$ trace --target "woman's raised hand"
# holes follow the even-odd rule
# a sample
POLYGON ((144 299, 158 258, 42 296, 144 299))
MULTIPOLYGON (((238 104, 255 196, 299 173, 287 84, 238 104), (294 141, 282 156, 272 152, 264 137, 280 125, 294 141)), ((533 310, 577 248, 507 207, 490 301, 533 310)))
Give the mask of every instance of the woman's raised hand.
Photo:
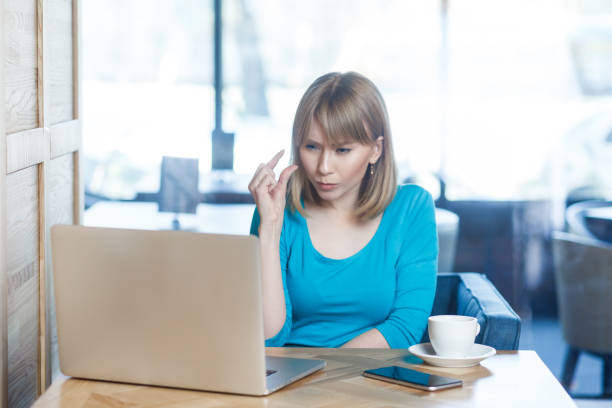
POLYGON ((248 187, 254 199, 257 206, 261 221, 260 225, 282 223, 286 201, 287 184, 290 177, 297 169, 298 165, 291 165, 284 169, 277 180, 273 170, 284 153, 282 149, 267 163, 260 164, 255 173, 248 187))

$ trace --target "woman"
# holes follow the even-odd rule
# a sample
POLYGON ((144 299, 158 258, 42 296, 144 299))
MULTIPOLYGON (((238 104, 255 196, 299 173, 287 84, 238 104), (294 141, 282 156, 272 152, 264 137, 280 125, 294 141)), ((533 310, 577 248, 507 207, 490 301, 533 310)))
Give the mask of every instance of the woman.
POLYGON ((279 152, 267 163, 259 166, 248 187, 257 205, 250 232, 260 237, 264 306, 264 328, 267 346, 284 346, 405 348, 420 341, 427 324, 435 292, 438 247, 432 198, 426 191, 415 185, 398 186, 387 112, 382 96, 371 81, 357 73, 329 73, 315 80, 301 99, 294 119, 292 145, 292 165, 283 170, 277 180, 273 170, 283 153, 279 152))

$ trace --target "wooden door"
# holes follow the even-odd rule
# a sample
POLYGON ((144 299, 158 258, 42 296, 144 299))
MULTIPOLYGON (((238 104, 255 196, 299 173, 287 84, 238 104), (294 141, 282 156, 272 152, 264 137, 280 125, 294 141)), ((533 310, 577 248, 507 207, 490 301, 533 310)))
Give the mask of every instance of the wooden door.
POLYGON ((1 181, 6 211, 0 238, 5 259, 1 273, 4 311, 2 315, 3 372, 1 385, 4 403, 11 407, 28 407, 49 384, 58 368, 53 291, 53 277, 50 255, 49 227, 56 223, 80 223, 82 190, 79 185, 79 152, 81 144, 81 127, 79 119, 78 0, 2 0, 3 48, 1 52, 4 90, 2 135, 6 160, 1 181))

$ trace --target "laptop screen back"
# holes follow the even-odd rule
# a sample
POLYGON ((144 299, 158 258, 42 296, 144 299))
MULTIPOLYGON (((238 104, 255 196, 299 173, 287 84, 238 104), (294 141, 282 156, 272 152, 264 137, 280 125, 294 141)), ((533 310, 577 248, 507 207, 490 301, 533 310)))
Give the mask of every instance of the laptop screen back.
POLYGON ((265 368, 259 251, 257 237, 197 233, 178 231, 151 231, 56 225, 51 230, 60 367, 64 374, 77 377, 197 389, 258 394, 265 390, 265 368))

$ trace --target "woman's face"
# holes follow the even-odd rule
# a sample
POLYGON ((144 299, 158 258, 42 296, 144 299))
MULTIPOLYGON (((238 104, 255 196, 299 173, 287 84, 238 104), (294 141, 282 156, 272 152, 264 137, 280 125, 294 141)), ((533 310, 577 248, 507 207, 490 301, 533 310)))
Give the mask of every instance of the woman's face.
POLYGON ((357 201, 360 185, 370 163, 375 163, 382 153, 382 135, 377 139, 375 144, 371 146, 354 142, 350 142, 337 146, 331 146, 317 121, 312 121, 308 134, 299 149, 299 153, 305 174, 316 190, 321 199, 332 204, 340 204, 344 207, 354 207, 357 201))

